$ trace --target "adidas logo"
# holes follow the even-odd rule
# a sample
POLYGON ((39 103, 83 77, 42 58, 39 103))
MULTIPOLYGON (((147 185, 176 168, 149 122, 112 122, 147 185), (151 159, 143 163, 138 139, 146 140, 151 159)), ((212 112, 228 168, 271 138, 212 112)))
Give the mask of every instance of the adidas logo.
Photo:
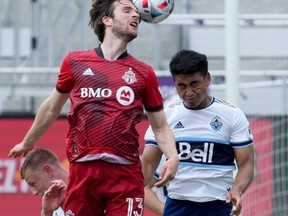
POLYGON ((182 124, 180 120, 174 127, 174 129, 184 128, 183 124, 182 124))
POLYGON ((94 74, 91 69, 92 68, 89 68, 85 70, 82 75, 94 75, 94 74))

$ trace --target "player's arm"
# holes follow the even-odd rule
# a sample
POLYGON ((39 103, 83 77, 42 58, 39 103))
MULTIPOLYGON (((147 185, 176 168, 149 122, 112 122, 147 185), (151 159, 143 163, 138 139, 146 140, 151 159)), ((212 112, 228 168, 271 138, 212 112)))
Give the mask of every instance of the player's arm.
POLYGON ((238 167, 238 171, 233 185, 231 189, 226 195, 226 201, 228 202, 232 202, 234 206, 234 208, 231 213, 231 215, 239 215, 241 212, 242 205, 241 201, 241 197, 251 183, 253 179, 254 175, 254 154, 253 145, 242 148, 234 149, 236 161, 238 167))
POLYGON ((141 157, 142 165, 142 170, 144 177, 144 185, 146 185, 153 179, 153 175, 155 172, 158 166, 161 159, 162 154, 163 154, 159 148, 154 146, 152 146, 148 145, 144 147, 143 153, 141 157))
MULTIPOLYGON (((175 143, 175 139, 173 134, 167 123, 166 117, 164 111, 162 110, 158 112, 147 112, 147 115, 149 119, 150 124, 155 136, 155 138, 160 149, 165 155, 167 159, 167 160, 164 164, 162 170, 160 174, 160 180, 154 185, 159 186, 163 186, 167 181, 172 180, 175 176, 178 166, 179 161, 175 143)), ((159 164, 154 168, 156 169, 158 165, 159 164)), ((142 153, 145 154, 145 151, 142 153)))
POLYGON ((14 146, 11 150, 8 156, 11 157, 16 157, 27 154, 27 152, 34 148, 35 143, 36 143, 47 130, 49 127, 53 122, 59 115, 62 109, 62 108, 69 97, 69 94, 63 94, 59 93, 55 88, 50 95, 40 106, 37 112, 33 123, 31 127, 24 138, 22 142, 14 146))
POLYGON ((163 215, 164 204, 163 203, 152 190, 152 189, 154 185, 157 181, 154 177, 144 188, 145 195, 144 202, 144 206, 153 212, 160 216, 163 215))

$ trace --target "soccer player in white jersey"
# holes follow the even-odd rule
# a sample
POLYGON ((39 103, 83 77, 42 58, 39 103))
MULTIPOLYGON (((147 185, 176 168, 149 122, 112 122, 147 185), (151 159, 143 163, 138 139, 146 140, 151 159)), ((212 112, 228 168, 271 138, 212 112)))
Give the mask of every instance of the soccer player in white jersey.
MULTIPOLYGON (((169 125, 173 132, 176 140, 176 145, 180 162, 176 176, 170 183, 168 187, 168 195, 164 209, 164 216, 234 216, 240 214, 242 206, 241 197, 250 184, 253 178, 254 155, 253 144, 253 137, 250 132, 248 120, 244 114, 239 108, 224 101, 209 95, 208 90, 211 80, 210 74, 208 71, 208 63, 206 55, 195 52, 191 50, 180 50, 172 59, 169 65, 176 89, 181 101, 169 106, 165 110, 169 125), (233 172, 236 168, 236 164, 238 169, 235 179, 233 177, 233 172)), ((145 139, 146 145, 144 151, 150 157, 159 159, 162 154, 158 147, 153 133, 150 126, 145 135, 145 139)))

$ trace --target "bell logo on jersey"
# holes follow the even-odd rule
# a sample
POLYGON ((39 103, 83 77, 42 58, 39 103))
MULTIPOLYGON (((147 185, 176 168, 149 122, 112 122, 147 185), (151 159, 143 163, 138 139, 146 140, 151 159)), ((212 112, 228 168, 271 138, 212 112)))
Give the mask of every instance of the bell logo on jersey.
POLYGON ((179 160, 184 160, 193 162, 212 163, 213 155, 214 143, 204 143, 204 147, 202 151, 202 149, 192 148, 193 145, 187 142, 179 142, 179 160))
POLYGON ((122 105, 127 106, 131 104, 134 100, 135 94, 134 96, 134 92, 130 87, 126 86, 123 86, 117 90, 116 97, 118 102, 122 105))

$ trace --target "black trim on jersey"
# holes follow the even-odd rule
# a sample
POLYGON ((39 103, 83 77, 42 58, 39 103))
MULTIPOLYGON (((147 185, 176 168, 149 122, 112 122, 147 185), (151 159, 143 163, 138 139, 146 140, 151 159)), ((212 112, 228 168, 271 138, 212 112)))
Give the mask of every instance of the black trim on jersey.
POLYGON ((251 139, 245 142, 237 143, 231 142, 232 147, 237 147, 248 146, 249 144, 253 144, 253 140, 251 139))
POLYGON ((60 93, 69 93, 70 91, 65 90, 61 89, 56 85, 56 90, 60 93))
MULTIPOLYGON (((102 57, 103 59, 104 57, 104 55, 100 45, 98 46, 100 47, 95 48, 95 50, 98 56, 102 57)), ((118 60, 126 58, 128 55, 127 49, 125 52, 120 55, 117 59, 118 60)))
POLYGON ((162 110, 164 108, 162 103, 160 106, 154 107, 145 107, 145 110, 149 112, 154 112, 162 110))

